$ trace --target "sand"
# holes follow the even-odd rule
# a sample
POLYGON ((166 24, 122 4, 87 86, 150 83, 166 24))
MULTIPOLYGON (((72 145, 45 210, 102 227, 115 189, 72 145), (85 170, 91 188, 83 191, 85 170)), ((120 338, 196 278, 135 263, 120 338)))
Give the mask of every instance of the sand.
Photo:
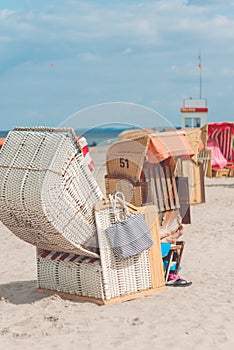
MULTIPOLYGON (((7 228, 0 224, 1 241, 0 250, 0 345, 1 349, 31 349, 107 349, 187 349, 219 349, 230 350, 234 348, 233 330, 234 326, 234 295, 233 256, 232 249, 234 245, 234 178, 206 178, 206 203, 191 207, 192 225, 185 225, 185 233, 183 237, 186 243, 183 259, 181 276, 192 281, 192 286, 185 288, 166 287, 164 291, 145 297, 119 304, 107 306, 99 306, 86 302, 76 302, 64 300, 57 296, 53 296, 37 293, 35 248, 14 236, 7 228)), ((103 170, 103 160, 100 160, 102 171, 97 171, 99 178, 103 170)))

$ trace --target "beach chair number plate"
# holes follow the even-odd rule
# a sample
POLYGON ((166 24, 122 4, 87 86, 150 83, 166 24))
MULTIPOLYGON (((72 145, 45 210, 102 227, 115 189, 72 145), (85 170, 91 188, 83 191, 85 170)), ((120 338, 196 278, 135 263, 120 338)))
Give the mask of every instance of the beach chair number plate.
POLYGON ((120 167, 122 168, 126 168, 124 167, 129 168, 129 160, 128 159, 120 158, 120 167))

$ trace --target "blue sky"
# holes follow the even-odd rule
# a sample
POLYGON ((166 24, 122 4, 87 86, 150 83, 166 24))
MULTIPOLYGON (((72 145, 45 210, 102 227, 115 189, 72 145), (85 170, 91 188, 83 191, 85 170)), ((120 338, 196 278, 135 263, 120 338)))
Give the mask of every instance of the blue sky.
MULTIPOLYGON (((117 1, 76 1, 72 0, 40 1, 29 0, 25 1, 0 0, 0 130, 6 130, 18 126, 34 126, 38 125, 57 126, 76 112, 94 105, 111 102, 131 102, 157 111, 175 126, 180 125, 180 108, 185 97, 199 98, 199 80, 198 63, 199 49, 201 49, 202 75, 202 96, 207 99, 209 111, 208 122, 219 121, 234 121, 234 1, 228 0, 197 1, 173 0, 139 1, 135 0, 117 1)), ((90 126, 90 122, 97 125, 107 121, 101 114, 87 115, 78 122, 80 127, 90 126)), ((143 118, 136 114, 136 124, 143 118)), ((109 115, 109 121, 116 121, 109 115)), ((124 121, 129 122, 126 115, 124 121)))

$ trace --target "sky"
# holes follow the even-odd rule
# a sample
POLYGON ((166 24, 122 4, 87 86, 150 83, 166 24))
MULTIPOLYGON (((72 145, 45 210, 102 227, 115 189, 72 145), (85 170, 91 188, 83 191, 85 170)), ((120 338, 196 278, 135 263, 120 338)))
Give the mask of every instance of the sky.
POLYGON ((65 125, 69 118, 84 110, 88 112, 79 115, 77 124, 84 128, 109 122, 133 122, 143 124, 147 117, 142 113, 137 113, 128 120, 128 109, 118 118, 121 110, 112 114, 111 110, 94 113, 95 109, 89 114, 89 107, 104 105, 114 102, 113 109, 120 101, 125 106, 145 106, 146 111, 154 111, 175 127, 181 124, 180 108, 185 98, 200 98, 200 72, 202 79, 202 97, 207 99, 208 113, 208 122, 225 121, 234 121, 234 0, 157 0, 153 1, 121 0, 116 1, 106 0, 85 1, 65 0, 0 0, 0 130, 8 130, 16 126, 54 126, 65 125), (201 73, 198 68, 199 60, 199 52, 201 52, 201 73))

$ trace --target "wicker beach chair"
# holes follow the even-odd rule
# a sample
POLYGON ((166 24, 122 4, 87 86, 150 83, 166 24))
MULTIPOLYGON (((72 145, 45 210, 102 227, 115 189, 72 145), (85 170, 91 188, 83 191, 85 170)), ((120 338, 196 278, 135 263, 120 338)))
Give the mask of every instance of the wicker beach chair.
MULTIPOLYGON (((196 137, 192 143, 194 147, 192 148, 183 132, 152 133, 138 130, 124 132, 120 135, 119 139, 108 148, 106 159, 106 167, 107 173, 105 177, 106 195, 115 191, 119 191, 123 192, 127 201, 138 207, 146 207, 153 204, 158 207, 158 219, 160 223, 160 231, 164 231, 164 226, 168 227, 170 221, 174 221, 176 226, 179 228, 176 217, 180 214, 183 224, 191 224, 189 193, 188 178, 177 174, 179 161, 189 159, 194 155, 195 149, 198 150, 198 137, 193 133, 196 137)), ((180 264, 183 252, 179 245, 174 246, 169 243, 169 266, 176 255, 180 264)), ((166 268, 165 278, 166 282, 170 270, 166 268)), ((175 228, 168 230, 167 235, 172 234, 175 228)), ((178 263, 175 272, 178 273, 178 263)))
POLYGON ((90 160, 81 153, 81 148, 73 129, 27 128, 15 128, 8 136, 0 153, 0 219, 16 236, 37 247, 37 267, 38 291, 48 293, 55 293, 71 299, 86 300, 101 304, 113 303, 151 294, 162 289, 165 284, 163 273, 162 258, 160 248, 156 206, 150 206, 142 208, 130 207, 132 213, 142 212, 154 240, 154 245, 148 250, 138 255, 124 261, 120 261, 114 256, 106 238, 105 229, 114 222, 109 202, 103 199, 103 195, 97 184, 89 167, 90 160))
POLYGON ((96 228, 93 207, 96 202, 104 197, 91 173, 78 145, 76 135, 71 129, 21 128, 16 129, 9 133, 0 154, 0 219, 14 234, 25 241, 34 245, 39 248, 77 254, 86 254, 95 258, 97 254, 85 248, 86 242, 96 234, 96 228))
POLYGON ((108 149, 106 159, 106 167, 107 173, 105 177, 106 194, 108 195, 114 191, 120 191, 124 193, 127 201, 131 202, 133 205, 140 206, 152 204, 157 205, 159 214, 174 210, 180 210, 182 215, 183 223, 190 223, 190 215, 185 219, 184 201, 188 210, 190 205, 188 187, 185 181, 177 181, 176 170, 179 158, 189 159, 194 153, 187 140, 184 134, 176 133, 166 133, 148 134, 134 131, 134 135, 129 131, 130 137, 122 138, 111 145, 108 149))

